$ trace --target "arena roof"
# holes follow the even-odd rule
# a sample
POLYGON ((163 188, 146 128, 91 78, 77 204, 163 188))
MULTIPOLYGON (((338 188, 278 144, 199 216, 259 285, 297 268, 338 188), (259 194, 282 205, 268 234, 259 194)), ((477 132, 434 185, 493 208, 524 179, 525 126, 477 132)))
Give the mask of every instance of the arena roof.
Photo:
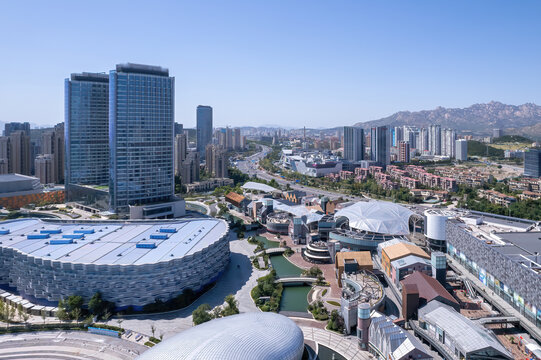
POLYGON ((268 193, 268 192, 279 191, 278 189, 262 183, 248 181, 245 184, 241 186, 243 189, 260 191, 268 193))
POLYGON ((152 359, 169 360, 185 359, 200 360, 207 359, 234 360, 249 360, 253 359, 268 360, 278 359, 285 360, 301 360, 304 349, 304 338, 301 329, 291 320, 283 315, 267 312, 259 312, 255 313, 245 313, 217 319, 193 327, 165 340, 139 356, 137 360, 148 360, 152 359))
POLYGON ((111 221, 45 221, 38 219, 25 219, 2 222, 0 226, 0 246, 12 248, 37 258, 74 263, 120 265, 138 265, 166 261, 192 254, 205 248, 222 238, 227 233, 227 224, 221 220, 207 218, 173 221, 135 221, 131 222, 111 221))
POLYGON ((369 232, 393 235, 405 235, 409 234, 409 217, 415 213, 410 210, 400 205, 389 202, 379 201, 369 201, 367 202, 361 201, 337 211, 334 218, 344 217, 348 218, 350 228, 369 232))

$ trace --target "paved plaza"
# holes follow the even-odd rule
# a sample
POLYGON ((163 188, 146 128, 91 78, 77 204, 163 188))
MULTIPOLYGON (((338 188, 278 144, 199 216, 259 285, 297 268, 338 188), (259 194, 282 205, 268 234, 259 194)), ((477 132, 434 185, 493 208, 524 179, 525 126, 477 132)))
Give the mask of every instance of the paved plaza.
POLYGON ((96 335, 85 332, 77 331, 53 331, 49 332, 41 332, 0 335, 0 359, 23 359, 27 360, 34 359, 56 359, 69 360, 73 359, 108 360, 129 360, 134 359, 140 354, 147 350, 147 347, 120 339, 112 337, 96 335))
MULTIPOLYGON (((122 327, 143 334, 152 335, 151 325, 155 326, 155 337, 162 335, 165 338, 192 327, 192 318, 191 314, 200 304, 207 303, 212 307, 222 305, 224 297, 233 293, 239 302, 239 312, 248 312, 259 311, 252 300, 250 294, 251 289, 256 286, 258 278, 267 274, 267 271, 261 271, 252 267, 249 257, 253 255, 254 246, 243 240, 236 239, 234 233, 230 232, 232 239, 230 243, 231 261, 227 268, 214 287, 203 295, 191 305, 183 309, 166 313, 129 316, 123 317, 122 327)), ((107 323, 118 326, 117 319, 113 318, 107 323)))

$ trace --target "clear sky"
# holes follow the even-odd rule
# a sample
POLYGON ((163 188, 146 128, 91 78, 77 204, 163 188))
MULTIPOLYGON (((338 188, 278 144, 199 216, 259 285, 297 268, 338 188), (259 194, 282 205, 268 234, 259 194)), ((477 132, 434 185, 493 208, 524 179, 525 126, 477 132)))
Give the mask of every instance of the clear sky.
POLYGON ((118 63, 130 62, 164 66, 176 77, 176 121, 194 127, 196 106, 202 104, 214 106, 214 124, 235 126, 277 124, 283 126, 331 127, 380 118, 401 110, 420 110, 438 107, 464 107, 475 103, 495 100, 510 104, 541 103, 541 2, 537 1, 317 1, 275 0, 162 2, 158 1, 4 1, 0 3, 0 122, 25 121, 46 125, 63 121, 63 80, 73 72, 108 72, 118 63))

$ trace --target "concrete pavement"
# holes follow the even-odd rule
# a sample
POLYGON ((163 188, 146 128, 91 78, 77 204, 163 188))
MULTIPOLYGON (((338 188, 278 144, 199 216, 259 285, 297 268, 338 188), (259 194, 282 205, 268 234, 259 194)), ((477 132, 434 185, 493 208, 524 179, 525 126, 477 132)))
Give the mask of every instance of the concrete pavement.
POLYGON ((352 360, 366 360, 370 359, 370 355, 367 351, 363 351, 358 348, 358 344, 354 337, 346 337, 330 331, 308 326, 301 326, 304 335, 305 341, 312 341, 327 347, 337 352, 346 358, 352 360))
MULTIPOLYGON (((253 253, 255 246, 250 244, 245 240, 239 240, 235 238, 230 241, 231 261, 226 270, 213 288, 208 291, 187 308, 166 313, 131 316, 123 318, 122 327, 144 334, 152 335, 151 326, 154 325, 156 338, 161 334, 166 338, 186 329, 192 327, 192 318, 191 314, 200 304, 207 303, 212 307, 222 305, 225 297, 229 294, 234 294, 239 303, 239 312, 250 312, 259 311, 250 296, 251 289, 257 285, 257 278, 267 275, 268 271, 261 271, 253 268, 249 258, 253 253)), ((110 325, 118 326, 116 318, 109 320, 110 325)), ((231 238, 236 235, 230 232, 231 238)))

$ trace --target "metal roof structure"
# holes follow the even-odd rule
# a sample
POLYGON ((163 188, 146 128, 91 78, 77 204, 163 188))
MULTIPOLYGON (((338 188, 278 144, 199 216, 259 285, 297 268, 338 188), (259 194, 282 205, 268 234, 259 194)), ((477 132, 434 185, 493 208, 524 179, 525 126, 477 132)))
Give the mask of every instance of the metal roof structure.
POLYGON ((393 235, 409 235, 409 219, 414 213, 407 208, 394 203, 381 201, 361 201, 342 209, 336 212, 335 218, 346 217, 349 221, 350 228, 369 232, 393 235))
POLYGON ((181 258, 201 250, 222 238, 227 233, 227 225, 224 221, 216 219, 197 219, 170 221, 65 221, 43 220, 30 218, 3 222, 0 225, 0 246, 13 248, 24 254, 44 259, 64 262, 103 265, 136 265, 149 264, 181 258))
POLYGON ((288 205, 282 201, 273 200, 273 209, 283 211, 288 213, 296 217, 301 217, 306 216, 306 223, 309 224, 313 222, 317 222, 323 218, 324 214, 316 212, 316 210, 310 209, 303 205, 288 205))
POLYGON ((414 336, 393 323, 391 319, 374 310, 371 314, 370 337, 370 342, 381 351, 384 356, 388 355, 394 359, 403 359, 407 358, 409 354, 416 350, 421 354, 426 354, 421 358, 432 358, 424 345, 414 336))
POLYGON ((503 347, 491 331, 476 323, 457 312, 453 308, 438 301, 431 301, 425 306, 418 310, 419 314, 419 321, 425 321, 436 326, 444 331, 447 337, 451 338, 466 355, 475 352, 490 348, 506 356, 510 359, 512 358, 508 351, 503 347))
POLYGON ((280 191, 279 190, 275 188, 265 184, 256 182, 248 181, 250 182, 247 182, 243 185, 240 187, 246 190, 252 190, 261 191, 267 193, 276 191, 280 191))
POLYGON ((304 350, 304 337, 301 329, 291 320, 283 315, 267 312, 256 312, 234 315, 209 321, 186 330, 158 344, 139 356, 137 360, 178 360, 182 359, 199 360, 213 359, 228 360, 272 360, 276 359, 285 360, 301 360, 304 350))

